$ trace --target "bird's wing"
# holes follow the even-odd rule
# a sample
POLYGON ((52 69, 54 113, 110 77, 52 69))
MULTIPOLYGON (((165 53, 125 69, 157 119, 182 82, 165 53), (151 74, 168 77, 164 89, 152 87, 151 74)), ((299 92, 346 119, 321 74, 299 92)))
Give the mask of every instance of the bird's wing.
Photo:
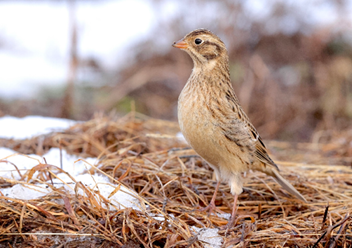
POLYGON ((222 129, 224 134, 227 139, 233 141, 237 146, 245 148, 251 153, 253 153, 255 157, 265 165, 270 165, 274 167, 278 170, 280 169, 277 166, 269 156, 267 152, 266 148, 259 134, 249 120, 249 119, 243 110, 240 106, 238 101, 235 95, 229 102, 232 110, 231 113, 228 113, 226 124, 226 128, 222 129))

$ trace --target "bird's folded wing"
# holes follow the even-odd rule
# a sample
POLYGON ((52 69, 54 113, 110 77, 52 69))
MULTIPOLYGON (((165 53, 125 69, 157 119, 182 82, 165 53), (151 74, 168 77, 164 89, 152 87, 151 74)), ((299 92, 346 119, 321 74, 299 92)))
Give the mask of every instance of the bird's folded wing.
POLYGON ((280 170, 277 166, 269 156, 267 152, 266 148, 258 132, 250 122, 245 114, 242 109, 238 108, 238 113, 234 112, 229 116, 227 116, 226 127, 222 129, 226 138, 232 142, 239 147, 244 149, 248 152, 254 155, 254 157, 260 161, 265 165, 269 165, 274 167, 275 169, 280 170))

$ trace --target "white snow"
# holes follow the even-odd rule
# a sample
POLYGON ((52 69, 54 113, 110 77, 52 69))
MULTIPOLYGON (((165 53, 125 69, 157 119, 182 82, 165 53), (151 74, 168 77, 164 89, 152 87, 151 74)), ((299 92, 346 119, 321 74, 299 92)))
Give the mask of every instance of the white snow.
POLYGON ((220 248, 222 247, 223 239, 218 233, 219 229, 217 228, 200 228, 193 226, 192 228, 200 241, 204 241, 202 242, 205 248, 220 248))
POLYGON ((0 189, 0 192, 5 196, 11 198, 19 199, 24 200, 29 200, 39 198, 44 196, 51 192, 50 191, 50 190, 43 185, 37 185, 21 184, 17 184, 10 188, 8 188, 0 189))
POLYGON ((221 218, 223 218, 229 220, 231 218, 231 214, 229 213, 221 213, 223 214, 217 213, 217 216, 221 218))
MULTIPOLYGON (((121 186, 117 192, 109 198, 110 195, 120 184, 112 182, 107 176, 97 172, 92 175, 87 171, 93 166, 97 166, 99 161, 95 158, 89 158, 81 159, 76 156, 67 154, 66 150, 62 150, 62 161, 60 161, 60 150, 57 148, 52 148, 42 157, 34 154, 28 155, 19 154, 9 148, 0 147, 0 178, 11 182, 15 182, 21 179, 22 176, 31 169, 41 163, 45 165, 45 161, 49 164, 60 168, 62 162, 62 169, 73 177, 77 183, 80 182, 92 192, 98 202, 104 202, 103 198, 108 199, 118 209, 129 207, 140 210, 142 209, 137 193, 123 186, 121 186), (21 175, 17 172, 20 171, 21 175)), ((70 120, 32 116, 24 118, 18 118, 8 116, 0 118, 0 135, 9 138, 15 137, 17 139, 30 137, 42 133, 47 133, 54 130, 63 129, 68 127, 76 122, 70 120)), ((27 200, 34 199, 42 197, 51 192, 51 189, 44 183, 27 183, 22 181, 9 188, 1 188, 0 191, 5 197, 27 200)), ((63 187, 74 195, 75 182, 66 174, 55 168, 50 168, 55 174, 52 181, 55 187, 63 187)), ((86 193, 79 187, 78 194, 84 195, 86 193)), ((112 205, 109 209, 115 209, 112 205)), ((33 176, 34 179, 38 171, 33 176)))
POLYGON ((56 131, 60 131, 64 130, 78 122, 66 119, 55 118, 36 116, 28 116, 21 118, 10 116, 6 116, 1 118, 0 119, 0 138, 15 139, 26 139, 31 137, 56 131))

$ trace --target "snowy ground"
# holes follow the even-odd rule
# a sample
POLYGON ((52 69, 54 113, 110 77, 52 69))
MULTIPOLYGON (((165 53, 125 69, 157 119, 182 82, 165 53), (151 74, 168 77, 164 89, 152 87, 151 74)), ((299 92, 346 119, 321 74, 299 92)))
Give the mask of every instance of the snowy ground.
POLYGON ((11 116, 5 116, 0 119, 0 138, 13 139, 25 139, 29 138, 43 134, 46 134, 51 132, 63 130, 68 128, 76 123, 75 121, 66 119, 52 118, 46 117, 44 118, 40 116, 29 116, 22 118, 15 117, 11 116))
MULTIPOLYGON (((81 158, 68 154, 62 149, 62 169, 73 177, 76 182, 81 182, 93 192, 98 189, 101 195, 115 204, 109 208, 115 209, 129 207, 139 210, 145 208, 140 202, 136 193, 122 186, 114 195, 109 198, 110 194, 117 188, 118 184, 112 184, 107 176, 99 173, 92 175, 86 170, 99 164, 96 158, 79 159, 81 158)), ((29 116, 24 118, 20 118, 5 116, 0 119, 0 138, 26 139, 41 134, 46 134, 55 131, 63 130, 76 123, 71 120, 33 116, 29 116)), ((41 163, 47 163, 60 168, 60 150, 57 148, 52 148, 42 157, 34 154, 30 155, 23 155, 4 147, 0 147, 0 178, 6 181, 18 181, 21 177, 15 167, 16 166, 22 175, 34 167, 41 163)), ((51 192, 45 183, 27 184, 22 181, 12 187, 0 189, 0 196, 25 200, 27 200, 39 198, 51 192)), ((223 241, 222 237, 218 235, 218 229, 214 228, 204 228, 190 227, 196 235, 197 234, 199 240, 204 241, 204 247, 221 247, 223 241)), ((60 187, 64 186, 67 191, 74 193, 75 183, 66 173, 58 173, 53 180, 54 186, 60 187)), ((81 189, 78 194, 85 194, 81 189)), ((99 194, 94 195, 99 199, 99 194)))
MULTIPOLYGON (((138 198, 131 196, 137 194, 123 187, 109 198, 109 196, 118 185, 111 184, 107 176, 100 174, 91 175, 86 171, 98 163, 97 158, 87 158, 81 161, 79 157, 67 154, 63 149, 62 154, 62 169, 69 174, 74 177, 77 182, 81 182, 87 186, 93 191, 99 189, 100 193, 103 197, 108 198, 117 208, 124 207, 131 207, 137 209, 142 209, 138 198), (129 194, 122 192, 127 191, 129 194)), ((72 120, 53 118, 46 118, 38 116, 30 116, 23 118, 19 118, 8 116, 0 118, 0 138, 26 139, 40 134, 44 134, 65 129, 76 123, 72 120)), ((45 161, 50 164, 60 168, 61 164, 60 157, 60 150, 57 148, 52 148, 42 157, 34 154, 28 155, 21 155, 12 150, 5 148, 0 148, 0 178, 12 180, 19 180, 21 177, 14 166, 15 165, 22 174, 36 166, 40 163, 45 164, 45 161)), ((41 197, 52 191, 43 184, 36 184, 35 186, 26 184, 17 184, 10 188, 0 189, 0 192, 7 197, 27 200, 41 197)), ((58 173, 56 178, 53 179, 53 183, 60 187, 63 185, 67 191, 74 192, 74 183, 70 177, 64 173, 58 173)), ((83 190, 78 192, 83 195, 83 190)))

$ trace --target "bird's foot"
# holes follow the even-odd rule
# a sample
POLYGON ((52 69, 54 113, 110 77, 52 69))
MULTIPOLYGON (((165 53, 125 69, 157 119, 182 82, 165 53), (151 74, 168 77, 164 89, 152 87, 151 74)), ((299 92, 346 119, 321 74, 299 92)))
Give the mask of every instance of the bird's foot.
POLYGON ((231 216, 231 217, 227 224, 223 226, 222 226, 218 229, 222 230, 226 230, 226 232, 237 224, 237 219, 239 219, 234 216, 231 216))

